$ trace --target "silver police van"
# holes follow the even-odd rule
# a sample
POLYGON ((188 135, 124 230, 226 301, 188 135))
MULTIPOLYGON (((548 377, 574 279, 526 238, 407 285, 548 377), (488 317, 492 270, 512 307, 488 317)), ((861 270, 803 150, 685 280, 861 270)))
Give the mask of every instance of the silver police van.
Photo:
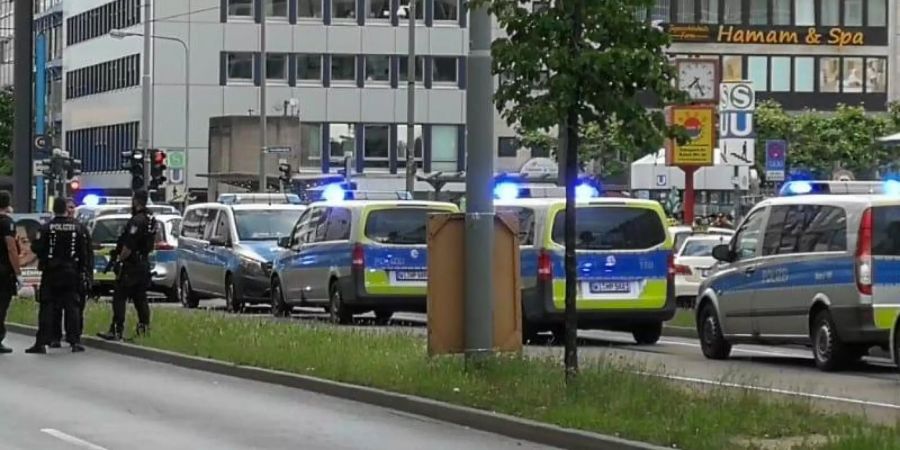
POLYGON ((712 254, 722 264, 700 287, 696 305, 697 326, 703 354, 710 359, 723 359, 729 356, 733 343, 796 344, 810 346, 817 366, 826 371, 838 370, 866 355, 871 346, 889 347, 890 331, 876 326, 873 304, 879 293, 887 293, 887 284, 897 283, 880 276, 876 267, 873 275, 873 257, 885 251, 887 243, 900 238, 893 226, 878 219, 888 210, 900 209, 900 197, 874 194, 827 195, 836 191, 833 186, 803 183, 790 186, 779 197, 766 200, 755 206, 739 227, 730 243, 716 247, 712 254))

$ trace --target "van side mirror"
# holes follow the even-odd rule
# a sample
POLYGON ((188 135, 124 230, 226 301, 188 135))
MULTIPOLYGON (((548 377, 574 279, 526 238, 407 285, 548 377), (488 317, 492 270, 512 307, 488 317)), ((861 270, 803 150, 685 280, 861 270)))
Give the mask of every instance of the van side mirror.
POLYGON ((290 248, 291 241, 291 237, 289 236, 283 236, 278 239, 277 244, 279 247, 284 248, 290 248))
POLYGON ((228 244, 227 239, 219 237, 211 237, 208 243, 212 246, 220 246, 224 247, 229 245, 228 244))
POLYGON ((734 261, 734 254, 731 250, 729 244, 721 244, 714 247, 712 251, 712 256, 718 261, 729 263, 734 261))

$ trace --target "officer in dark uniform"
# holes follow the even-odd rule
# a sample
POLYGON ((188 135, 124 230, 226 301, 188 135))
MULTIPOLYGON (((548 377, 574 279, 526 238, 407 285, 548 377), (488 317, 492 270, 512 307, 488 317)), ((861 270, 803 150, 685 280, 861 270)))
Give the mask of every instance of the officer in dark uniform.
MULTIPOLYGON (((80 315, 79 319, 83 324, 83 312, 86 305, 87 298, 91 291, 93 283, 93 273, 94 265, 93 250, 88 255, 88 259, 84 267, 85 271, 81 276, 81 283, 79 291, 79 299, 80 315)), ((50 348, 60 348, 61 346, 63 327, 63 314, 64 312, 62 308, 56 308, 54 312, 52 340, 49 345, 50 348)), ((75 219, 76 207, 74 200, 68 198, 67 202, 66 213, 67 217, 75 219)), ((87 248, 93 249, 90 233, 84 224, 78 223, 87 240, 87 248)))
POLYGON ((155 245, 156 229, 156 222, 147 209, 148 195, 146 191, 136 191, 133 197, 132 217, 126 225, 119 240, 120 244, 117 259, 120 264, 113 299, 113 316, 109 331, 105 333, 98 333, 99 337, 109 340, 121 340, 123 336, 127 302, 129 298, 133 302, 138 316, 137 335, 144 335, 149 331, 150 319, 150 312, 146 293, 151 281, 149 255, 155 245))
POLYGON ((46 353, 46 346, 53 341, 55 310, 60 309, 64 310, 65 320, 66 338, 73 352, 81 352, 85 350, 80 341, 82 329, 79 291, 81 287, 81 278, 92 250, 87 244, 87 238, 82 227, 73 219, 66 215, 66 198, 55 198, 53 204, 54 218, 42 227, 37 241, 32 244, 32 249, 39 259, 42 271, 39 300, 39 325, 35 344, 26 353, 46 353))
POLYGON ((12 353, 12 349, 1 344, 6 334, 5 322, 6 316, 12 297, 17 292, 18 284, 18 278, 21 273, 19 263, 19 254, 16 233, 15 223, 9 215, 11 211, 11 194, 7 191, 0 191, 0 354, 12 353))

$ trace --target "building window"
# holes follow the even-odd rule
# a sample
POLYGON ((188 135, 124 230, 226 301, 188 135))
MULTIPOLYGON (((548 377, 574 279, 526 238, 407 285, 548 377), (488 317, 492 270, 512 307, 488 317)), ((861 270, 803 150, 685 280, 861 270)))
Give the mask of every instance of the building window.
POLYGON ((322 145, 321 141, 322 137, 322 126, 319 124, 302 123, 300 131, 301 136, 300 149, 301 155, 303 159, 317 160, 321 158, 322 149, 322 145))
POLYGON ((241 81, 252 82, 254 73, 253 64, 253 53, 231 53, 227 55, 228 81, 241 81))
POLYGON ((517 138, 513 137, 498 137, 498 157, 516 157, 518 152, 519 142, 517 138))
POLYGON ((882 27, 886 26, 886 20, 887 16, 885 0, 868 0, 867 6, 868 10, 867 12, 868 16, 867 25, 871 27, 882 27))
MULTIPOLYGON (((408 19, 409 15, 409 0, 400 0, 400 7, 397 13, 398 17, 402 19, 408 19)), ((423 20, 424 16, 424 0, 417 0, 415 4, 415 20, 423 20)))
POLYGON ((432 153, 431 158, 432 162, 431 166, 433 171, 453 171, 457 170, 457 165, 459 145, 458 140, 459 135, 457 126, 438 126, 436 125, 432 127, 432 153))
POLYGON ((386 83, 390 81, 390 72, 391 58, 387 55, 365 55, 366 69, 366 82, 384 82, 386 83))
POLYGON ((724 55, 722 58, 722 66, 723 68, 722 79, 726 81, 739 81, 744 79, 743 70, 743 56, 739 55, 724 55))
POLYGON ((355 154, 355 124, 337 124, 333 123, 329 125, 330 136, 329 149, 329 155, 332 159, 339 158, 343 158, 346 152, 355 154))
POLYGON ((315 54, 299 54, 297 57, 297 79, 301 81, 320 81, 322 77, 322 59, 321 55, 315 54))
POLYGON ((694 0, 677 0, 676 23, 695 23, 694 14, 694 0))
POLYGON ((844 26, 863 26, 863 0, 844 0, 844 26))
POLYGON ((773 0, 772 21, 772 25, 791 25, 791 0, 773 0))
POLYGON ((337 19, 345 19, 347 20, 356 18, 356 0, 332 0, 332 18, 337 19))
POLYGON ((887 75, 887 69, 886 71, 887 61, 885 58, 866 58, 866 93, 886 93, 887 75))
POLYGON ((458 75, 457 70, 457 57, 433 57, 432 61, 433 75, 433 83, 456 83, 458 75))
POLYGON ((372 19, 377 19, 386 21, 390 19, 391 13, 390 0, 366 0, 367 18, 372 19))
POLYGON ((836 57, 824 57, 819 60, 820 68, 819 92, 835 93, 840 91, 840 58, 836 57))
POLYGON ((298 18, 322 18, 322 0, 298 0, 298 18))
MULTIPOLYGON (((406 151, 408 147, 407 143, 408 125, 397 125, 398 156, 398 160, 405 161, 406 155, 406 151)), ((417 160, 421 160, 422 156, 423 140, 422 135, 422 125, 415 125, 413 130, 414 134, 415 151, 414 158, 417 160)))
POLYGON ((740 24, 742 21, 742 0, 723 0, 724 4, 723 9, 723 22, 726 24, 740 24))
POLYGON ((840 0, 821 0, 820 6, 821 8, 820 14, 821 14, 821 26, 840 26, 840 0))
POLYGON ((750 4, 749 17, 749 23, 752 25, 764 25, 768 24, 768 0, 749 0, 750 4))
POLYGON ((228 16, 245 17, 249 17, 253 16, 253 0, 227 0, 228 16))
POLYGON ((356 57, 353 55, 332 55, 331 60, 331 80, 339 82, 355 82, 356 78, 356 57))
POLYGON ((794 7, 795 25, 800 26, 815 26, 815 11, 814 0, 794 0, 794 7))
POLYGON ((700 0, 701 14, 700 23, 714 24, 718 23, 719 0, 700 0))
POLYGON ((814 73, 814 58, 810 57, 794 57, 794 92, 814 92, 814 87, 815 76, 814 73))
POLYGON ((791 57, 783 56, 771 57, 771 92, 791 92, 791 57))
POLYGON ((459 13, 459 5, 458 0, 434 0, 434 20, 439 21, 457 21, 459 13))
MULTIPOLYGON (((405 81, 407 80, 408 64, 408 56, 401 56, 399 59, 399 80, 405 81)), ((424 78, 424 58, 420 56, 416 56, 416 63, 415 77, 417 82, 423 82, 424 78)))
POLYGON ((764 56, 748 56, 748 78, 752 81, 754 90, 760 92, 768 90, 768 59, 764 56))
POLYGON ((863 58, 853 57, 855 58, 844 58, 842 74, 843 78, 842 83, 842 91, 846 93, 863 93, 863 58))
POLYGON ((274 80, 287 82, 288 78, 288 71, 287 54, 267 54, 266 76, 267 80, 274 80))
POLYGON ((266 3, 266 13, 267 17, 287 17, 288 13, 288 0, 264 0, 266 3))
POLYGON ((375 166, 387 166, 389 154, 389 125, 366 125, 364 128, 364 156, 366 160, 366 166, 374 165, 375 166), (370 164, 370 160, 382 161, 380 163, 370 164))
POLYGON ((669 23, 671 21, 670 16, 670 0, 657 0, 652 8, 650 16, 651 22, 656 21, 660 21, 665 23, 669 23))

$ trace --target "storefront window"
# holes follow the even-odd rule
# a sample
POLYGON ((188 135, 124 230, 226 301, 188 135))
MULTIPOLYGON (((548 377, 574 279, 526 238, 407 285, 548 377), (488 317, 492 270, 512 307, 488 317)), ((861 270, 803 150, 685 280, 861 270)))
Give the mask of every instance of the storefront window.
POLYGON ((759 91, 768 91, 768 58, 764 56, 748 56, 748 78, 752 81, 754 90, 759 91))
POLYGON ((379 167, 386 166, 389 154, 389 125, 366 125, 364 128, 365 137, 364 138, 364 154, 366 161, 366 166, 375 166, 379 167))
MULTIPOLYGON (((398 125, 397 129, 398 153, 398 158, 401 162, 405 161, 406 155, 406 151, 408 147, 407 143, 408 125, 398 125)), ((417 160, 421 160, 422 156, 422 147, 423 143, 422 132, 422 125, 414 125, 414 133, 415 151, 414 158, 417 160)))
POLYGON ((457 170, 458 149, 459 149, 457 126, 432 126, 432 170, 437 171, 453 171, 457 170))
POLYGON ((771 91, 776 92, 789 92, 791 89, 791 57, 771 57, 771 91))
POLYGON ((303 161, 311 159, 316 160, 320 159, 322 150, 321 139, 321 125, 304 123, 305 124, 301 124, 301 147, 300 152, 303 161))
POLYGON ((863 58, 843 58, 843 73, 842 90, 846 93, 859 93, 863 92, 863 58))
POLYGON ((346 152, 355 153, 355 124, 329 124, 330 138, 330 147, 329 154, 331 158, 343 158, 346 152))
POLYGON ((654 21, 661 21, 666 23, 670 22, 670 0, 656 0, 655 4, 652 8, 650 18, 651 22, 654 21))
POLYGON ((840 0, 821 0, 820 7, 821 5, 821 26, 836 26, 840 25, 840 6, 839 4, 840 0))
POLYGON ((701 10, 701 18, 700 22, 703 23, 713 24, 718 23, 719 1, 717 0, 700 0, 701 10))
POLYGON ((750 12, 749 23, 752 25, 766 25, 768 22, 768 0, 750 0, 750 12))
POLYGON ((839 87, 840 83, 840 59, 835 57, 824 57, 819 60, 820 65, 819 74, 819 91, 824 92, 834 93, 840 91, 839 87))
POLYGON ((772 17, 773 21, 773 25, 791 25, 791 0, 773 0, 773 13, 772 17))
POLYGON ((871 93, 882 93, 886 92, 887 75, 886 70, 886 59, 882 58, 867 58, 866 69, 866 92, 871 93))
POLYGON ((725 55, 722 60, 723 62, 723 72, 722 76, 724 81, 736 81, 743 80, 743 57, 740 55, 725 55))
POLYGON ((677 0, 677 12, 676 23, 695 23, 694 10, 694 0, 677 0))
POLYGON ((723 8, 724 15, 723 20, 725 24, 740 24, 742 15, 742 0, 724 0, 724 10, 723 8))
POLYGON ((794 92, 814 92, 814 58, 810 57, 795 57, 794 62, 794 92))
POLYGON ((814 0, 793 0, 795 1, 794 5, 795 25, 800 26, 815 26, 815 15, 814 0))
POLYGON ((844 26, 863 26, 863 0, 844 0, 844 26))
POLYGON ((886 19, 887 17, 885 0, 868 0, 867 8, 868 6, 868 18, 867 25, 873 27, 882 27, 886 26, 886 19))

